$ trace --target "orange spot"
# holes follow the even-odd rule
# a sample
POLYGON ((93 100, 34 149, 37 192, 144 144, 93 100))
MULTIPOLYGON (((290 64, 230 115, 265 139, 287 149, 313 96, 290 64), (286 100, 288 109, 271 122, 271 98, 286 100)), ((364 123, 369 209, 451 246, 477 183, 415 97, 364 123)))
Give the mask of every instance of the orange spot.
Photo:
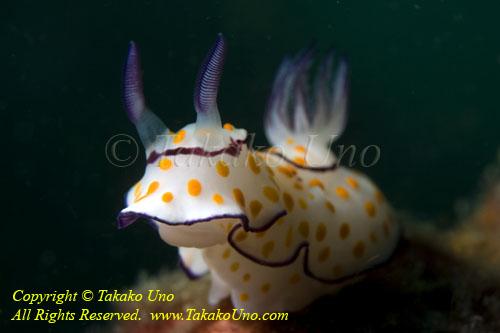
POLYGON ((243 230, 240 230, 235 237, 235 241, 240 242, 241 242, 247 239, 248 235, 248 233, 243 230))
POLYGON ((199 181, 195 179, 190 179, 192 180, 189 180, 187 185, 188 193, 192 196, 198 196, 201 192, 202 188, 201 185, 199 181))
POLYGON ((306 147, 305 147, 302 145, 297 145, 296 147, 295 145, 295 150, 299 152, 304 152, 305 154, 306 150, 306 147))
POLYGON ((159 182, 158 181, 155 181, 151 182, 145 195, 141 197, 136 199, 134 202, 137 202, 143 199, 149 195, 153 193, 157 190, 159 186, 159 182))
POLYGON ((263 207, 261 203, 257 200, 254 200, 250 202, 249 206, 252 217, 255 218, 258 216, 261 211, 263 207))
POLYGON ((249 297, 248 294, 244 293, 241 293, 239 299, 240 297, 240 301, 244 302, 248 301, 249 297))
POLYGON ((332 270, 334 278, 335 277, 339 277, 343 274, 342 273, 343 270, 341 265, 335 265, 332 270))
POLYGON ((270 201, 276 203, 279 201, 279 195, 277 191, 273 187, 267 186, 263 189, 264 196, 270 201))
POLYGON ((327 201, 326 200, 325 205, 332 213, 335 213, 335 208, 333 204, 329 201, 327 201))
POLYGON ((225 123, 223 126, 223 128, 230 131, 234 130, 234 126, 229 123, 225 123))
POLYGON ((170 159, 166 158, 162 158, 159 162, 158 165, 161 170, 167 170, 171 168, 173 163, 172 162, 170 159))
POLYGON ((324 247, 323 250, 322 248, 318 254, 318 261, 321 262, 325 262, 328 258, 330 254, 330 248, 328 247, 324 247))
POLYGON ((382 192, 381 191, 377 189, 376 191, 375 189, 375 196, 378 202, 381 203, 384 201, 384 197, 382 192))
POLYGON ((284 216, 281 216, 276 222, 277 226, 278 225, 284 224, 283 223, 285 219, 284 216))
POLYGON ((173 194, 171 192, 167 192, 162 195, 162 201, 164 201, 166 203, 171 202, 173 198, 173 194))
POLYGON ((316 229, 316 235, 315 235, 317 242, 319 242, 323 241, 326 236, 327 232, 327 229, 324 223, 319 223, 316 229))
POLYGON ((221 205, 219 204, 223 204, 224 200, 222 196, 219 194, 215 193, 212 198, 212 199, 214 202, 214 203, 221 205))
POLYGON ((183 141, 184 137, 185 137, 186 131, 183 129, 179 131, 175 136, 173 140, 174 143, 177 144, 183 141))
POLYGON ((351 177, 347 177, 346 180, 350 187, 354 189, 358 189, 359 188, 359 184, 358 183, 355 179, 351 177))
POLYGON ((366 202, 365 203, 365 210, 368 215, 373 218, 376 214, 376 208, 373 202, 372 201, 368 201, 366 202))
POLYGON ((363 241, 358 241, 354 247, 353 248, 353 253, 354 257, 359 259, 363 257, 365 253, 365 245, 363 241))
POLYGON ((319 180, 315 178, 313 179, 309 182, 309 186, 312 187, 317 186, 324 190, 325 188, 322 182, 319 180))
POLYGON ((272 167, 266 166, 265 167, 267 171, 268 171, 271 176, 274 176, 274 171, 270 168, 272 167))
POLYGON ((248 274, 244 274, 242 278, 243 280, 243 282, 247 282, 251 279, 251 275, 247 273, 248 274))
POLYGON ((236 272, 239 268, 240 264, 237 262, 233 262, 235 263, 231 264, 230 269, 232 272, 236 272))
POLYGON ((299 224, 298 229, 299 235, 300 233, 302 237, 307 238, 309 235, 309 223, 306 221, 301 221, 299 224))
POLYGON ((349 198, 349 192, 343 187, 340 186, 336 187, 336 192, 338 196, 345 199, 349 198))
POLYGON ((248 160, 249 166, 251 170, 254 174, 259 174, 260 172, 260 167, 258 166, 254 157, 252 154, 249 154, 248 156, 248 160))
POLYGON ((268 293, 270 289, 271 285, 268 283, 266 283, 262 285, 261 288, 261 292, 264 294, 268 293))
POLYGON ((305 164, 306 166, 306 162, 304 158, 300 157, 296 157, 295 159, 294 157, 294 162, 298 165, 304 166, 305 164))
POLYGON ((230 255, 231 251, 230 248, 227 248, 222 254, 222 258, 225 259, 227 259, 230 255))
POLYGON ((234 199, 238 205, 242 206, 243 208, 245 205, 245 199, 243 194, 241 190, 237 188, 233 189, 233 195, 234 199))
POLYGON ((291 178, 295 176, 297 172, 292 166, 288 165, 284 166, 278 166, 277 169, 280 173, 288 177, 289 178, 291 178))
POLYGON ((293 233, 293 226, 290 226, 287 232, 286 238, 285 241, 285 245, 288 249, 290 246, 292 241, 293 233))
POLYGON ((294 203, 293 199, 291 195, 285 192, 283 194, 283 201, 285 205, 285 207, 288 213, 292 212, 292 211, 294 207, 294 203))
POLYGON ((294 188, 296 188, 298 190, 303 190, 303 188, 302 184, 298 183, 300 182, 295 182, 294 184, 294 188))
POLYGON ((340 226, 339 230, 339 234, 340 238, 344 240, 349 236, 350 232, 350 228, 349 224, 345 223, 344 223, 340 226))
POLYGON ((267 241, 262 247, 262 256, 267 259, 269 257, 272 252, 274 248, 274 241, 267 241))
POLYGON ((300 282, 300 278, 299 274, 295 273, 297 274, 295 274, 289 278, 288 282, 291 284, 296 284, 300 282))
POLYGON ((218 174, 222 177, 226 177, 229 175, 230 171, 228 166, 226 162, 222 161, 218 161, 216 164, 216 169, 218 174))
POLYGON ((307 202, 302 198, 300 198, 299 197, 298 202, 300 206, 303 210, 307 210, 308 206, 307 202))
POLYGON ((292 138, 288 138, 287 140, 286 138, 286 143, 290 145, 291 145, 296 141, 292 138))
POLYGON ((134 196, 136 196, 137 198, 140 189, 141 187, 141 182, 138 182, 135 188, 134 192, 134 196))

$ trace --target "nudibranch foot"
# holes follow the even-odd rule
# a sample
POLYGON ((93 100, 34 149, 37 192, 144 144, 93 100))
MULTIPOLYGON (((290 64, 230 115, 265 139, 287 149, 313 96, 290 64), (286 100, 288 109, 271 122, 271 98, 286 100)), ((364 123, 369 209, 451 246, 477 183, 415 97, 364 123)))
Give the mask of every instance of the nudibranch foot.
POLYGON ((266 112, 265 128, 268 139, 275 146, 265 151, 253 151, 248 145, 247 132, 230 124, 222 124, 217 105, 217 94, 226 52, 226 43, 221 33, 201 67, 195 86, 194 107, 197 113, 196 121, 172 133, 147 107, 143 94, 138 52, 135 44, 131 43, 124 69, 124 103, 127 115, 136 126, 146 151, 146 169, 142 179, 127 192, 126 207, 118 215, 119 227, 126 227, 142 216, 154 225, 165 242, 178 247, 181 266, 192 279, 209 273, 213 282, 208 299, 213 305, 229 295, 235 308, 243 308, 248 312, 296 311, 302 309, 322 295, 335 293, 346 285, 359 280, 360 275, 388 260, 396 246, 399 235, 399 227, 392 214, 390 205, 382 193, 369 178, 358 172, 340 166, 329 146, 344 130, 347 114, 348 75, 346 60, 341 59, 335 67, 333 52, 329 51, 320 65, 313 81, 308 76, 314 53, 310 47, 294 58, 286 57, 276 74, 266 112), (310 81, 314 82, 312 90, 309 86, 310 81))

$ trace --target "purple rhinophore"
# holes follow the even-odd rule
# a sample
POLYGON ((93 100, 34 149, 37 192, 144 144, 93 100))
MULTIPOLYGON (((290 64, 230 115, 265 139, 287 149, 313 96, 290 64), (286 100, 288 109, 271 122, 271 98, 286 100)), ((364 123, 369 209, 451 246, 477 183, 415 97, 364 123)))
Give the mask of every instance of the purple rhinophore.
POLYGON ((122 90, 123 92, 123 101, 126 113, 129 118, 133 123, 137 123, 145 109, 145 101, 142 86, 142 75, 139 58, 139 54, 135 43, 131 40, 129 50, 125 62, 123 72, 122 90))
POLYGON ((226 53, 226 43, 223 36, 220 32, 218 38, 214 45, 205 59, 199 71, 195 86, 194 97, 194 104, 195 108, 198 113, 208 113, 217 111, 217 93, 226 53))

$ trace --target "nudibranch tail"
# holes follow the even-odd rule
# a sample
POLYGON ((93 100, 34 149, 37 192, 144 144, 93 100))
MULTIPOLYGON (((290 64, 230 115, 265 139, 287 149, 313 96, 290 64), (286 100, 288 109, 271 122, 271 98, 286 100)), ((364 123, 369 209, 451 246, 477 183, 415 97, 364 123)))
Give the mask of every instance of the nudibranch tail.
POLYGON ((194 106, 197 113, 197 126, 202 127, 221 128, 221 121, 217 106, 217 94, 226 53, 226 43, 223 35, 219 33, 218 38, 203 63, 201 67, 196 81, 194 95, 194 106))
POLYGON ((146 148, 155 140, 157 136, 165 133, 167 129, 163 122, 147 108, 142 87, 142 76, 139 58, 139 53, 135 43, 131 40, 129 50, 124 64, 122 85, 123 93, 123 101, 126 113, 129 118, 135 125, 140 136, 141 140, 146 148))

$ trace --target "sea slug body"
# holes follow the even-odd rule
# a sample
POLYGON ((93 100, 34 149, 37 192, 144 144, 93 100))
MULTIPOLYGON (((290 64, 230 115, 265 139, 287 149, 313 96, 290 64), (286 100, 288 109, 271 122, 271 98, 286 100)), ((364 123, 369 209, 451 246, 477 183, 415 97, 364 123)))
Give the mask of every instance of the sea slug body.
POLYGON ((124 69, 124 102, 127 115, 136 126, 146 151, 147 166, 143 178, 131 188, 126 197, 127 207, 118 215, 119 227, 125 227, 141 217, 149 219, 165 242, 178 247, 181 265, 192 279, 208 273, 213 281, 208 300, 214 304, 229 295, 235 307, 251 312, 298 311, 322 295, 333 294, 346 285, 359 279, 362 273, 387 261, 395 249, 399 236, 399 227, 392 214, 388 201, 372 181, 359 172, 340 166, 328 145, 343 132, 346 121, 348 86, 347 62, 341 59, 335 68, 333 54, 329 53, 320 64, 314 82, 314 90, 308 89, 308 74, 314 52, 309 48, 293 58, 285 58, 276 75, 265 116, 265 131, 273 148, 257 152, 248 147, 248 133, 229 124, 222 124, 216 101, 227 44, 220 34, 201 68, 195 87, 194 105, 197 113, 197 121, 175 132, 171 131, 147 108, 143 94, 138 50, 132 41, 124 69))

